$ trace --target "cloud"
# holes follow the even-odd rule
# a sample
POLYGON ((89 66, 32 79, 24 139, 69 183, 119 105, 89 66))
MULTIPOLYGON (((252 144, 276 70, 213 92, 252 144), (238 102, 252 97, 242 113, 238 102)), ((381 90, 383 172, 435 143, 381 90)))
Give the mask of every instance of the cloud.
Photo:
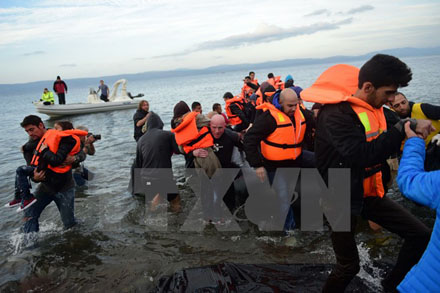
POLYGON ((63 64, 58 67, 75 67, 78 65, 74 64, 63 64))
POLYGON ((329 15, 330 14, 332 13, 327 9, 318 9, 320 10, 316 10, 310 13, 305 15, 306 17, 311 16, 315 16, 325 14, 329 15))
POLYGON ((339 29, 341 25, 349 24, 352 22, 352 18, 348 18, 341 21, 331 23, 327 22, 316 23, 308 26, 293 27, 285 29, 272 25, 260 25, 255 32, 230 36, 225 38, 201 43, 194 48, 171 54, 165 55, 155 56, 152 58, 161 58, 183 56, 194 52, 206 50, 212 50, 226 48, 234 48, 269 42, 277 41, 302 35, 310 35, 322 31, 339 29))
POLYGON ((359 7, 351 9, 343 14, 347 15, 351 15, 355 14, 360 13, 371 10, 374 10, 374 7, 370 5, 364 5, 359 7))
POLYGON ((44 51, 38 50, 36 51, 30 52, 22 54, 22 56, 30 56, 39 55, 46 54, 46 52, 44 51))

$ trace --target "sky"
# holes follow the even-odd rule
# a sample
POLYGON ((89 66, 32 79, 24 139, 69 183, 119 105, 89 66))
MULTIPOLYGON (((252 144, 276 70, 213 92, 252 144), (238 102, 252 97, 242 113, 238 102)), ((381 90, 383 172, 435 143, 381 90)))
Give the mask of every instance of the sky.
POLYGON ((58 74, 64 79, 103 76, 161 70, 201 68, 224 64, 254 63, 299 58, 319 58, 340 55, 360 55, 373 51, 403 47, 434 47, 440 45, 440 0, 372 0, 368 1, 336 0, 331 1, 317 0, 302 1, 292 0, 265 1, 255 0, 74 0, 0 0, 0 84, 21 83, 43 80, 54 80, 58 74))

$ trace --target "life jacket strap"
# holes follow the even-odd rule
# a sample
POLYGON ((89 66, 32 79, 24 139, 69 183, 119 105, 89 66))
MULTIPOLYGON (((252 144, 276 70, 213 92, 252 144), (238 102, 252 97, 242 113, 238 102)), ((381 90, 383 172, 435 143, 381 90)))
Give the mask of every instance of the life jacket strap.
POLYGON ((197 138, 187 144, 187 146, 192 146, 197 143, 201 141, 203 138, 209 134, 209 131, 206 131, 206 132, 202 134, 197 138))
POLYGON ((301 147, 302 143, 303 142, 296 144, 280 144, 269 141, 265 139, 266 140, 263 140, 266 144, 271 146, 280 148, 284 149, 293 148, 297 148, 301 147))
POLYGON ((382 164, 378 164, 378 165, 368 168, 365 169, 365 173, 364 178, 367 178, 372 176, 377 173, 381 171, 382 164))

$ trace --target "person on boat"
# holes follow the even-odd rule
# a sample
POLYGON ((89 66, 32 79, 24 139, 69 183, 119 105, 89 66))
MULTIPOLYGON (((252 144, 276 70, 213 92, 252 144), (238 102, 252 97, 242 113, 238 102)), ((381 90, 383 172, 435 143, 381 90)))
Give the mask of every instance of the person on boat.
POLYGON ((399 292, 440 292, 440 272, 438 269, 440 265, 440 170, 426 173, 423 167, 425 159, 425 144, 423 138, 418 135, 412 130, 407 122, 405 125, 405 129, 408 139, 405 143, 398 173, 397 182, 402 193, 406 197, 432 209, 436 210, 437 215, 430 241, 423 255, 418 263, 414 265, 397 288, 399 292))
POLYGON ((244 82, 243 86, 241 90, 241 94, 240 95, 247 100, 250 100, 250 97, 257 91, 259 87, 258 82, 257 84, 252 82, 250 76, 246 76, 243 81, 244 82))
MULTIPOLYGON (((418 219, 411 214, 399 204, 386 196, 382 184, 380 166, 401 143, 405 137, 403 125, 405 121, 400 121, 388 130, 383 112, 383 105, 393 100, 398 88, 407 86, 412 77, 411 69, 397 58, 389 55, 377 54, 369 60, 360 69, 349 65, 335 65, 326 70, 311 87, 302 91, 301 96, 305 101, 325 104, 319 112, 315 140, 316 164, 323 179, 328 182, 330 168, 350 168, 350 198, 351 210, 347 216, 351 218, 350 230, 346 232, 331 231, 331 239, 337 262, 324 285, 323 292, 343 292, 360 269, 359 262, 359 255, 355 238, 355 232, 359 216, 373 221, 389 231, 397 234, 404 239, 396 264, 392 270, 382 281, 383 290, 394 291, 409 270, 420 258, 429 240, 430 230, 418 219)), ((412 120, 412 126, 417 132, 426 136, 432 128, 431 123, 425 120, 412 120)))
POLYGON ((259 84, 257 79, 255 77, 255 72, 251 71, 250 71, 248 76, 250 77, 250 82, 257 86, 258 87, 261 85, 259 84))
MULTIPOLYGON (((299 100, 295 92, 291 89, 286 89, 281 92, 279 109, 270 103, 264 103, 256 108, 262 112, 256 117, 253 125, 244 136, 244 148, 246 155, 246 159, 255 170, 258 178, 263 182, 267 176, 272 185, 277 168, 296 168, 301 167, 302 161, 302 145, 308 122, 301 107, 299 107, 299 100)), ((291 194, 289 194, 289 178, 282 177, 274 188, 281 202, 280 215, 284 220, 284 231, 292 230, 295 226, 293 211, 291 207, 291 194)))
POLYGON ((284 88, 292 88, 298 95, 302 90, 302 88, 298 86, 295 86, 293 77, 290 74, 286 76, 284 84, 284 88))
POLYGON ((207 116, 210 120, 215 114, 219 114, 223 116, 225 120, 226 125, 230 124, 226 114, 224 113, 223 113, 222 109, 221 104, 217 103, 214 103, 212 107, 212 112, 210 112, 207 116))
POLYGON ((65 94, 67 93, 68 89, 66 83, 62 80, 61 80, 60 76, 57 76, 56 80, 53 85, 53 89, 56 94, 57 94, 59 102, 59 104, 66 104, 65 99, 65 94))
MULTIPOLYGON (((35 154, 32 160, 31 164, 39 165, 36 162, 37 158, 41 158, 51 165, 45 170, 34 170, 32 180, 39 183, 35 193, 38 199, 34 204, 24 211, 24 225, 22 228, 23 232, 27 233, 39 231, 39 218, 43 210, 53 201, 56 203, 65 229, 75 226, 76 222, 74 215, 74 202, 75 190, 71 167, 65 164, 65 160, 68 155, 73 153, 80 148, 79 144, 79 140, 76 135, 67 135, 63 134, 58 143, 56 152, 51 156, 47 149, 35 154)), ((46 128, 40 117, 33 115, 29 115, 24 118, 21 125, 28 134, 33 140, 39 140, 36 150, 38 151, 45 142, 50 143, 45 139, 52 136, 46 128)), ((48 144, 50 151, 53 144, 48 144)), ((51 143, 58 141, 56 140, 50 140, 51 143)))
POLYGON ((281 90, 284 89, 284 81, 283 83, 280 76, 276 76, 276 78, 273 73, 269 73, 267 82, 275 88, 276 90, 281 89, 281 90))
POLYGON ((136 142, 138 141, 140 137, 144 134, 142 131, 142 127, 144 126, 146 121, 148 117, 147 117, 149 113, 149 102, 145 100, 141 100, 138 105, 138 106, 137 110, 133 116, 134 128, 134 138, 136 142))
POLYGON ((250 125, 253 120, 253 112, 249 104, 245 101, 243 97, 240 96, 234 97, 232 93, 226 92, 223 96, 224 102, 225 100, 226 105, 225 107, 229 122, 233 127, 234 131, 241 132, 247 129, 250 125))
POLYGON ((434 105, 427 103, 416 103, 409 101, 403 93, 398 92, 394 100, 388 104, 400 117, 402 119, 410 117, 416 119, 426 119, 431 121, 433 125, 437 132, 433 132, 428 135, 425 140, 425 143, 427 146, 435 134, 437 134, 440 129, 440 106, 434 105))
POLYGON ((46 88, 45 87, 42 95, 40 101, 42 101, 44 105, 53 105, 55 102, 53 93, 46 88))
MULTIPOLYGON (((256 101, 256 106, 258 106, 262 104, 263 103, 268 102, 272 103, 272 96, 275 94, 276 90, 271 84, 266 81, 264 82, 263 82, 259 88, 256 93, 257 98, 256 101)), ((256 113, 260 112, 262 111, 257 110, 256 113)))
POLYGON ((196 101, 192 103, 191 107, 192 111, 196 112, 200 114, 202 114, 202 107, 200 103, 196 101))
POLYGON ((99 85, 97 93, 99 93, 101 91, 100 99, 104 101, 105 102, 109 102, 109 99, 108 99, 110 92, 108 87, 104 82, 103 80, 100 80, 100 85, 99 85))
MULTIPOLYGON (((179 154, 180 152, 173 133, 163 130, 164 125, 159 115, 153 112, 150 112, 145 123, 146 125, 146 133, 137 141, 136 156, 133 166, 134 170, 140 169, 140 173, 136 172, 132 172, 132 176, 136 174, 132 179, 134 186, 142 186, 145 192, 146 199, 152 201, 152 210, 159 202, 160 196, 166 196, 159 194, 161 185, 166 184, 171 185, 175 185, 173 178, 171 157, 174 153, 179 154), (165 170, 169 170, 168 178, 163 178, 161 171, 165 170), (137 182, 138 179, 144 182, 147 180, 151 183, 148 185, 137 182), (164 182, 161 180, 168 180, 169 182, 164 182), (141 178, 137 178, 138 174, 141 178)), ((180 210, 180 195, 172 193, 167 195, 167 198, 173 211, 176 212, 180 210)), ((136 193, 136 187, 133 192, 136 193)))

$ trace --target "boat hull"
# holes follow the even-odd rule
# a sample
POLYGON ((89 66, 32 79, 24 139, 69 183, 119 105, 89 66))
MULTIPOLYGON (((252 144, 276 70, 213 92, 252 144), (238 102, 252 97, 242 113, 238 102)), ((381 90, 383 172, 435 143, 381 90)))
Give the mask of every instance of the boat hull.
POLYGON ((121 110, 128 109, 132 109, 137 107, 140 99, 132 99, 134 100, 120 101, 111 102, 95 103, 80 103, 60 105, 48 105, 36 104, 35 106, 37 112, 48 115, 52 118, 75 115, 79 115, 96 113, 103 112, 121 110))

